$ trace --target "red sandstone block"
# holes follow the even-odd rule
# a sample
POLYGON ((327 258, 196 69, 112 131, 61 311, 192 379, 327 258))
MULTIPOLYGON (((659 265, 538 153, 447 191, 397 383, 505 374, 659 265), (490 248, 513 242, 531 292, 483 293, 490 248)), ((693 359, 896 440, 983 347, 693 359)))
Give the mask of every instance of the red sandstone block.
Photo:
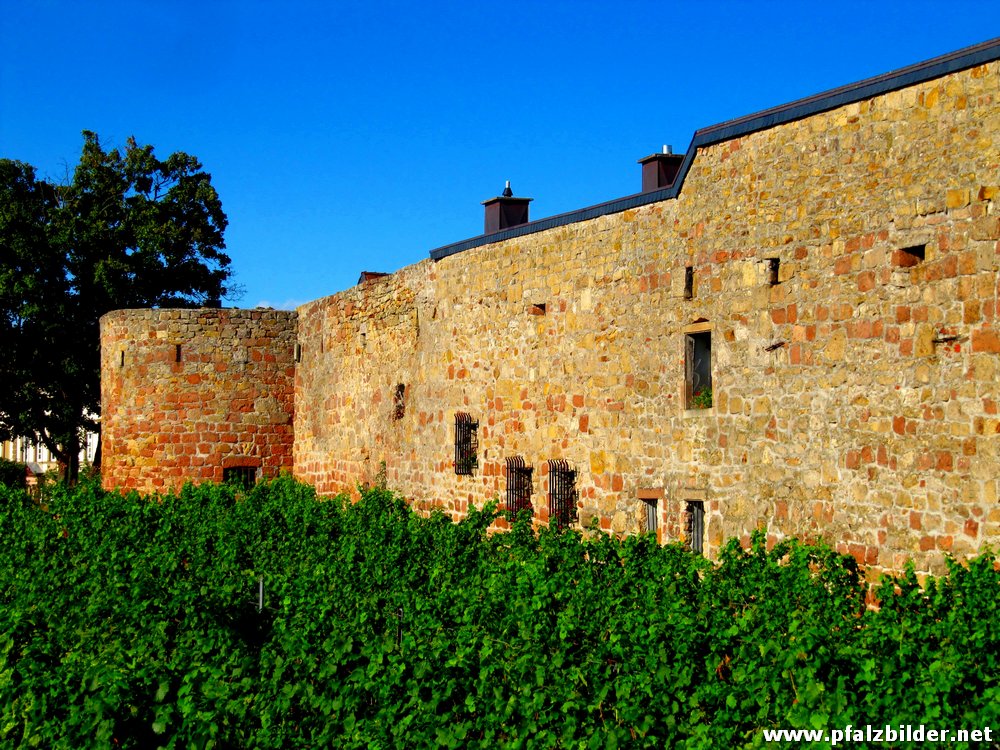
POLYGON ((786 308, 786 316, 788 323, 793 324, 797 322, 797 304, 793 303, 786 308))
POLYGON ((1000 337, 994 329, 980 329, 972 331, 972 352, 991 352, 996 353, 1000 352, 1000 337))
POLYGON ((783 308, 771 309, 771 316, 773 324, 784 324, 786 321, 786 313, 783 308))
POLYGON ((954 458, 951 452, 945 451, 938 451, 936 455, 936 469, 944 471, 952 471, 954 466, 954 458))
POLYGON ((917 511, 911 511, 909 518, 909 527, 914 530, 922 530, 922 514, 917 511))
POLYGON ((901 435, 905 434, 906 422, 905 417, 901 416, 897 416, 893 418, 893 431, 897 434, 901 435))
POLYGON ((914 254, 906 252, 901 249, 899 249, 892 252, 890 261, 892 266, 904 268, 915 266, 920 262, 919 258, 914 254))
POLYGON ((944 258, 941 264, 943 277, 948 278, 955 277, 958 273, 958 259, 956 255, 950 254, 944 258))
POLYGON ((851 258, 845 256, 837 259, 834 268, 834 273, 837 275, 843 275, 849 273, 851 269, 851 258))
POLYGON ((966 535, 974 538, 978 536, 979 526, 978 522, 972 519, 966 519, 963 530, 966 535))
POLYGON ((866 292, 872 290, 875 286, 875 274, 871 271, 865 271, 858 275, 857 285, 860 292, 866 292))
POLYGON ((920 539, 919 545, 920 551, 927 551, 935 549, 935 539, 930 536, 925 536, 920 539))
POLYGON ((864 446, 861 451, 861 460, 865 463, 871 463, 874 457, 872 448, 869 446, 864 446))
POLYGON ((861 456, 859 452, 853 449, 847 451, 845 461, 847 469, 856 469, 860 467, 860 462, 861 456))

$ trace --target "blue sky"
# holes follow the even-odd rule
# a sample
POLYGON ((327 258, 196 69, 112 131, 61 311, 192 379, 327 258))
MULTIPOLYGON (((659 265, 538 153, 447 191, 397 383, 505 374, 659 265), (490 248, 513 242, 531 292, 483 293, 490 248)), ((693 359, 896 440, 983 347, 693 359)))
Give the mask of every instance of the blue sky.
POLYGON ((425 258, 433 248, 482 233, 482 201, 499 193, 509 178, 517 195, 532 197, 531 216, 536 219, 634 193, 641 187, 638 160, 668 144, 685 151, 695 130, 1000 36, 1000 15, 981 2, 629 2, 284 2, 201 0, 105 2, 0 0, 0 156, 27 161, 52 180, 62 178, 79 157, 84 129, 95 130, 106 145, 122 145, 131 134, 164 156, 178 149, 196 155, 212 175, 230 222, 226 237, 236 281, 246 288, 238 306, 291 306, 353 286, 362 270, 393 271, 425 258))

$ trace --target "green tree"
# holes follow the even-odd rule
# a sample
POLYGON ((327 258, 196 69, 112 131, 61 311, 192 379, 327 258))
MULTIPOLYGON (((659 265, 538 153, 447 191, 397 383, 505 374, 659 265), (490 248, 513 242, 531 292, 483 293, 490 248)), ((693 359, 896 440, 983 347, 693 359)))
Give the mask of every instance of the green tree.
POLYGON ((210 176, 195 157, 178 151, 161 161, 151 147, 129 139, 124 149, 104 150, 97 135, 85 130, 82 154, 70 180, 60 185, 38 178, 32 165, 0 158, 0 437, 22 436, 41 441, 74 476, 83 430, 96 428, 100 411, 99 318, 106 312, 121 308, 211 305, 234 294, 223 236, 227 221, 210 176))

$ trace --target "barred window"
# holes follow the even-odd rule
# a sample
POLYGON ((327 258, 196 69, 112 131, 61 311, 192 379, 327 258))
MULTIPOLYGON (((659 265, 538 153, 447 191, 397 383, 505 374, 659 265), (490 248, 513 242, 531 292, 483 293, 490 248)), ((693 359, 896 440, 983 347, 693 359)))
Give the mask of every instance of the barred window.
POLYGON ((531 504, 532 480, 533 468, 525 465, 523 458, 519 456, 509 457, 506 461, 507 485, 506 510, 514 514, 524 510, 534 511, 531 504))
POLYGON ((252 466, 235 466, 223 468, 223 481, 227 484, 233 484, 244 489, 249 489, 255 485, 257 480, 257 468, 252 466))
POLYGON ((550 524, 554 523, 559 528, 566 528, 576 521, 577 513, 576 471, 572 469, 565 460, 549 460, 549 512, 550 524))
POLYGON ((473 420, 470 414, 459 412, 455 414, 455 453, 454 466, 456 475, 472 475, 478 464, 478 421, 473 420))
POLYGON ((649 533, 656 534, 658 529, 658 511, 656 498, 642 499, 644 511, 644 530, 649 533))
POLYGON ((692 500, 686 502, 685 516, 686 536, 686 545, 694 552, 702 554, 704 545, 703 541, 704 537, 704 502, 692 500))

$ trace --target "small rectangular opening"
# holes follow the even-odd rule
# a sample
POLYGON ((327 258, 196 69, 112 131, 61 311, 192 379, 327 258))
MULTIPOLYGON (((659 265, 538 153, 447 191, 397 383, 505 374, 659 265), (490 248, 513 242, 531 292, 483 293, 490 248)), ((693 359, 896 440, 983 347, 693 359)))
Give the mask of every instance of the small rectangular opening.
POLYGON ((768 282, 771 287, 779 284, 780 260, 779 258, 767 258, 768 268, 768 282))
POLYGON ((120 353, 120 367, 124 367, 125 361, 125 353, 123 349, 120 353))
POLYGON ((181 358, 182 346, 179 344, 175 344, 175 362, 181 362, 181 358))
POLYGON ((545 315, 546 311, 546 303, 537 303, 533 304, 530 304, 528 308, 528 313, 531 315, 545 315))
POLYGON ((302 348, 300 343, 296 343, 294 349, 294 362, 301 362, 302 348))
POLYGON ((690 500, 686 502, 685 513, 685 523, 686 537, 685 544, 690 550, 699 554, 703 554, 704 548, 704 501, 696 500, 690 500))
POLYGON ((693 275, 694 271, 692 266, 686 266, 685 270, 684 285, 684 299, 693 299, 693 275))

